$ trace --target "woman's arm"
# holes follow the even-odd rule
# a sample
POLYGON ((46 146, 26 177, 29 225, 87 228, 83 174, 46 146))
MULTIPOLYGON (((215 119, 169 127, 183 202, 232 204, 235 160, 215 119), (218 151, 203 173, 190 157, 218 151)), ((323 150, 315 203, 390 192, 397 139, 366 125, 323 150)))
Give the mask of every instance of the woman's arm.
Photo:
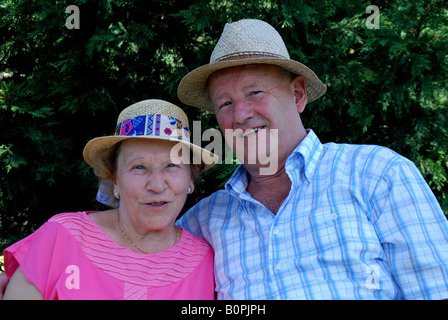
POLYGON ((1 273, 0 276, 0 300, 3 299, 4 293, 9 282, 9 279, 6 275, 6 273, 1 273))
POLYGON ((40 292, 34 285, 30 283, 26 280, 24 275, 19 266, 11 278, 8 285, 7 285, 5 293, 3 299, 6 300, 43 300, 42 294, 40 292))

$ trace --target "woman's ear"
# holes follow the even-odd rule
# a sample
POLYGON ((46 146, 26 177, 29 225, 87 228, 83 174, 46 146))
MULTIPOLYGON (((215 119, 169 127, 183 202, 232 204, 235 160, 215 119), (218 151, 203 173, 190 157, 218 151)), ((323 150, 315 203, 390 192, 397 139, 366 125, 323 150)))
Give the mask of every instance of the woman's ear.
POLYGON ((117 180, 115 174, 111 177, 110 182, 111 180, 113 195, 116 197, 114 198, 118 198, 116 196, 117 192, 119 196, 120 193, 119 186, 118 187, 117 180))

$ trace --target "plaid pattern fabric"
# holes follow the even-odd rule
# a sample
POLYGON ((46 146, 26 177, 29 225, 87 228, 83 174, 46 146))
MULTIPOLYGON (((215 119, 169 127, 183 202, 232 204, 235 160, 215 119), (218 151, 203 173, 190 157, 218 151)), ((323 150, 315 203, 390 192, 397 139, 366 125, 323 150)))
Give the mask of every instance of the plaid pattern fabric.
POLYGON ((291 192, 275 216, 246 192, 248 180, 246 170, 241 165, 226 184, 225 188, 202 200, 179 220, 178 224, 198 236, 204 237, 215 249, 215 279, 218 299, 448 299, 448 223, 434 195, 413 163, 387 148, 376 146, 321 143, 311 129, 286 162, 286 171, 292 182, 291 192))

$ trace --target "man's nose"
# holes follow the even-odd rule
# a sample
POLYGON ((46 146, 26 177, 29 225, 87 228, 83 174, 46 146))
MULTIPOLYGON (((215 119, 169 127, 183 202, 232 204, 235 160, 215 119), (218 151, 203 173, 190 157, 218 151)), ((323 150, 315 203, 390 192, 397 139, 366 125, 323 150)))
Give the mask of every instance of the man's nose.
POLYGON ((253 103, 251 103, 242 99, 241 99, 237 101, 234 101, 234 110, 233 108, 234 116, 234 120, 236 124, 244 124, 246 123, 248 119, 252 118, 254 115, 254 108, 253 103))

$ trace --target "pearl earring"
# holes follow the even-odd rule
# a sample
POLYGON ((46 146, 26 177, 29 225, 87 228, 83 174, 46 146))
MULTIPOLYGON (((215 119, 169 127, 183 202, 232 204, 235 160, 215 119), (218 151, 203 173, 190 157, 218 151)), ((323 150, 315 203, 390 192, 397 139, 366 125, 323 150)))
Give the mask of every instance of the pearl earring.
POLYGON ((116 192, 115 190, 114 195, 117 200, 121 199, 120 198, 120 196, 117 190, 116 192))
POLYGON ((190 194, 192 191, 192 189, 190 185, 187 192, 187 194, 190 194))

